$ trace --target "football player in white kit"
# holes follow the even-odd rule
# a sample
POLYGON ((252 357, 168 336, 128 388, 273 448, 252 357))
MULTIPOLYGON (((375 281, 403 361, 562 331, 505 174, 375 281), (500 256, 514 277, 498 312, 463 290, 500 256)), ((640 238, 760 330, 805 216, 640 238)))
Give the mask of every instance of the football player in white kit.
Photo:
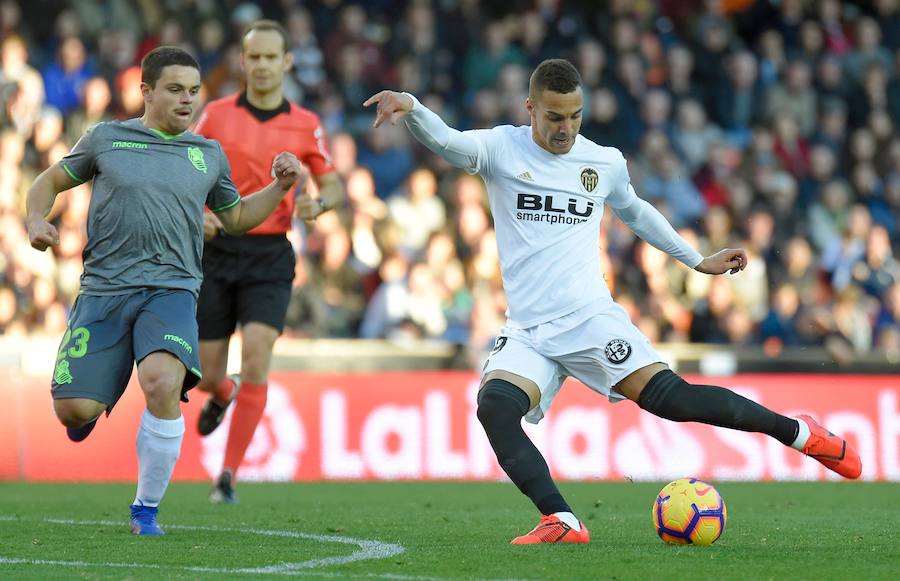
POLYGON ((542 62, 532 74, 525 106, 530 114, 531 126, 505 126, 461 132, 451 128, 410 94, 385 90, 369 98, 364 105, 378 104, 374 127, 403 118, 410 131, 422 144, 454 166, 481 175, 486 184, 495 225, 504 288, 508 301, 508 319, 483 370, 477 413, 502 469, 543 515, 535 529, 514 539, 512 544, 589 543, 589 533, 559 492, 543 458, 521 428, 521 418, 536 424, 543 416, 566 376, 572 376, 613 402, 629 399, 654 415, 674 421, 689 421, 766 434, 812 457, 846 478, 857 478, 861 472, 860 456, 843 441, 807 416, 785 417, 722 387, 689 384, 669 368, 612 297, 601 275, 598 249, 601 218, 606 205, 642 239, 699 272, 714 275, 740 272, 747 264, 743 249, 724 249, 705 258, 692 248, 654 207, 637 196, 631 185, 624 157, 616 148, 600 146, 579 134, 583 102, 580 74, 568 60, 553 59, 542 62))

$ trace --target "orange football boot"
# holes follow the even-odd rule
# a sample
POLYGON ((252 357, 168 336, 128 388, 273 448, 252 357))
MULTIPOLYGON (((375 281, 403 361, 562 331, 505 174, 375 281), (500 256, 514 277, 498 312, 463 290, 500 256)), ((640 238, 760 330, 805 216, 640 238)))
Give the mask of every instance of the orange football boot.
POLYGON ((547 543, 588 544, 590 539, 590 534, 583 522, 580 522, 581 530, 577 531, 562 521, 558 517, 551 515, 541 517, 539 524, 527 534, 517 537, 511 541, 511 544, 521 545, 547 543))
POLYGON ((818 423, 811 417, 807 415, 801 415, 797 417, 798 421, 804 421, 809 427, 811 435, 801 451, 819 462, 829 469, 848 479, 856 479, 861 475, 862 467, 859 455, 844 439, 832 433, 818 423))

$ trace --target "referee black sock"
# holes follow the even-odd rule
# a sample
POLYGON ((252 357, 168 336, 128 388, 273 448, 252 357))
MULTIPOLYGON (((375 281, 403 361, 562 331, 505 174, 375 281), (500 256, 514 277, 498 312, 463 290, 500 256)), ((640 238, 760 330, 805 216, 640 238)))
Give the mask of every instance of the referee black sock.
POLYGON ((780 415, 750 400, 722 387, 690 384, 669 369, 656 374, 643 389, 637 402, 641 408, 659 417, 680 422, 691 421, 751 432, 758 432, 766 434, 789 446, 795 441, 799 431, 799 425, 797 420, 780 415))
POLYGON ((492 379, 481 389, 478 398, 477 416, 483 426, 500 465, 519 490, 529 498, 544 516, 559 512, 572 512, 553 481, 545 460, 523 430, 521 420, 530 408, 529 398, 520 388, 504 380, 492 379))

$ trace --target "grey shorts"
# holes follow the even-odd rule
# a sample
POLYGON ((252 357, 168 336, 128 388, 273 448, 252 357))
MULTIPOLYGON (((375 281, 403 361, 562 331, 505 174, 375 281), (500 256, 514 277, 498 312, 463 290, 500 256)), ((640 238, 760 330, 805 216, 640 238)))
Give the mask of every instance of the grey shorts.
POLYGON ((102 402, 111 410, 126 389, 134 366, 155 351, 169 352, 180 360, 187 370, 182 391, 182 400, 187 401, 186 392, 197 384, 201 377, 196 316, 196 299, 193 293, 185 290, 165 289, 145 289, 126 294, 106 296, 82 295, 78 297, 69 321, 68 328, 59 348, 51 386, 53 399, 84 398, 102 402))

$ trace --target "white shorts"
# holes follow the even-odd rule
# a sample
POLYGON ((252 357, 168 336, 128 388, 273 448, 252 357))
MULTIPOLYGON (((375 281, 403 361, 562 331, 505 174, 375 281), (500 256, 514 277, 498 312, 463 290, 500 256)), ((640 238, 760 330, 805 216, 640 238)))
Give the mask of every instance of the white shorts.
POLYGON ((567 315, 526 329, 520 329, 507 326, 503 328, 483 368, 482 378, 492 371, 502 370, 529 379, 537 385, 541 393, 540 402, 524 418, 532 424, 541 420, 567 376, 574 377, 593 390, 615 402, 625 399, 620 393, 612 391, 612 387, 633 372, 651 364, 664 361, 648 340, 631 322, 626 312, 616 303, 600 305, 589 305, 567 315))

